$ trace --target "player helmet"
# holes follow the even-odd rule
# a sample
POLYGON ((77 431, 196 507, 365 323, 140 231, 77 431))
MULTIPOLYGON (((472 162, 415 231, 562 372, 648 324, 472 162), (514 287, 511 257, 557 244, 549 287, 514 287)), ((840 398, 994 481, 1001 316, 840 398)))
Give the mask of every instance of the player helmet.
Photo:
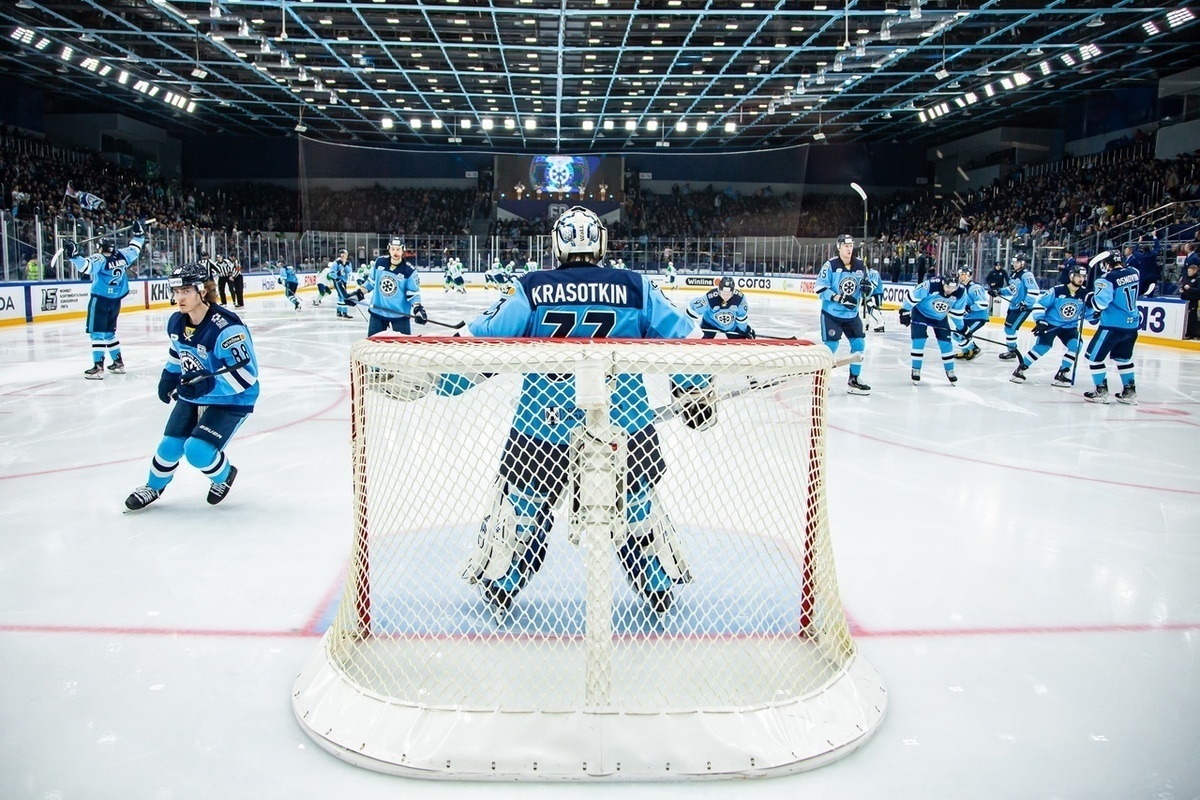
POLYGON ((1089 266, 1096 267, 1106 273, 1124 265, 1124 257, 1118 250, 1107 250, 1099 253, 1090 261, 1089 266))
POLYGON ((969 279, 973 277, 973 271, 970 267, 966 266, 960 266, 955 273, 957 277, 965 276, 969 279))
POLYGON ((99 239, 97 246, 100 253, 107 255, 113 253, 116 248, 115 240, 111 238, 107 237, 99 239))
POLYGON ((397 247, 404 248, 405 244, 403 238, 399 236, 392 236, 387 244, 389 248, 393 247, 397 247))
POLYGON ((1068 278, 1076 276, 1083 277, 1086 282, 1088 271, 1087 267, 1080 265, 1076 265, 1069 268, 1068 273, 1068 278))
POLYGON ((195 286, 200 293, 204 294, 206 281, 208 280, 208 270, 204 267, 197 263, 188 263, 174 269, 168 279, 168 284, 171 289, 187 286, 195 286))
POLYGON ((345 248, 341 248, 337 251, 337 255, 340 256, 344 255, 348 255, 348 250, 345 248))
POLYGON ((733 278, 729 276, 723 276, 718 283, 718 289, 724 289, 735 290, 735 283, 733 278))
POLYGON ((838 236, 837 241, 837 246, 839 247, 845 244, 854 245, 854 239, 852 235, 848 234, 843 234, 838 236))
POLYGON ((1023 269, 1027 264, 1027 256, 1023 253, 1017 253, 1012 258, 1012 267, 1019 269, 1023 269))
POLYGON ((554 254, 560 263, 565 263, 573 256, 586 256, 594 263, 598 263, 604 255, 607 245, 607 230, 597 215, 590 210, 580 206, 575 206, 564 212, 555 223, 552 234, 552 245, 554 254))
POLYGON ((940 279, 943 285, 950 284, 958 286, 959 280, 957 273, 946 273, 941 276, 940 279))

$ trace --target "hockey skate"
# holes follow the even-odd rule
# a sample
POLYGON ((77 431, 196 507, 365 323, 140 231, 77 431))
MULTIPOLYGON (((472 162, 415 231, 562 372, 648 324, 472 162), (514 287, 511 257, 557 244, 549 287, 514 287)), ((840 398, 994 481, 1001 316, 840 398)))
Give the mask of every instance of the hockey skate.
POLYGON ((873 329, 875 333, 884 333, 885 331, 885 327, 881 325, 877 326, 873 329))
POLYGON ((229 490, 237 476, 238 471, 237 468, 231 465, 229 473, 225 481, 219 483, 213 482, 210 487, 207 496, 207 502, 211 505, 215 505, 221 502, 226 497, 229 490))
POLYGON ((125 366, 122 358, 118 358, 112 362, 108 368, 108 371, 114 374, 125 374, 125 366))
POLYGON ((911 371, 911 379, 914 384, 920 384, 921 378, 920 371, 915 369, 911 371))
POLYGON ((953 370, 946 370, 946 376, 950 384, 952 385, 956 384, 958 380, 957 376, 953 370))
POLYGON ((84 371, 85 378, 89 380, 103 380, 104 376, 104 368, 102 362, 100 363, 96 363, 91 369, 84 371))
POLYGON ((865 384, 860 381, 858 376, 850 375, 847 385, 849 394, 864 395, 869 395, 871 390, 870 386, 865 384))
POLYGON ((978 345, 971 344, 955 357, 967 361, 975 360, 982 352, 978 345))
POLYGON ((1061 368, 1055 375, 1052 381, 1052 386, 1060 388, 1066 388, 1071 386, 1072 384, 1071 378, 1066 368, 1061 368))
POLYGON ((1109 392, 1106 383, 1095 387, 1093 391, 1084 392, 1084 397, 1085 401, 1093 403, 1105 404, 1109 404, 1109 392))
POLYGON ((1123 387, 1123 391, 1119 392, 1114 395, 1115 399, 1120 403, 1126 405, 1136 405, 1136 387, 1134 382, 1131 382, 1123 387))
POLYGON ((634 590, 643 596, 652 610, 660 615, 668 611, 672 603, 671 589, 673 582, 656 555, 647 556, 631 536, 618 551, 618 555, 627 577, 634 590))
POLYGON ((156 500, 161 496, 161 492, 146 485, 137 488, 126 498, 125 503, 126 508, 131 511, 140 510, 156 500))
POLYGON ((1004 360, 1010 360, 1018 358, 1018 351, 1014 349, 1009 349, 1004 352, 998 355, 999 359, 1004 360))
POLYGON ((1011 376, 1009 381, 1016 383, 1023 383, 1027 380, 1025 374, 1027 367, 1023 364, 1016 367, 1011 376))

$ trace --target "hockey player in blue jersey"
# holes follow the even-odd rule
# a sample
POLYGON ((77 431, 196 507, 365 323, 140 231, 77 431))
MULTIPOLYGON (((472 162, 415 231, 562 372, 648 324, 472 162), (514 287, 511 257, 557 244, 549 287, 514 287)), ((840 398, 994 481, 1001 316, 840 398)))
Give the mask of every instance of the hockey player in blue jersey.
POLYGON ((974 334, 990 320, 990 301, 987 288, 974 281, 972 270, 964 265, 957 272, 959 283, 965 294, 965 307, 962 322, 964 327, 954 332, 952 339, 963 348, 954 357, 970 361, 982 354, 978 344, 971 340, 974 334))
POLYGON ((1097 267, 1099 276, 1095 282, 1094 291, 1088 298, 1088 311, 1099 326, 1086 347, 1086 355, 1094 386, 1094 390, 1083 393, 1086 401, 1096 403, 1109 403, 1109 394, 1106 377, 1106 359, 1110 356, 1115 363, 1123 390, 1115 394, 1115 399, 1122 404, 1136 404, 1135 370, 1132 355, 1138 335, 1140 316, 1136 302, 1141 278, 1137 270, 1127 266, 1118 250, 1103 251, 1091 260, 1090 266, 1097 267))
POLYGON ((347 319, 352 319, 348 311, 349 305, 347 298, 350 293, 347 284, 353 272, 348 250, 342 247, 334 261, 330 262, 328 276, 333 285, 336 296, 336 313, 338 318, 347 319))
POLYGON ((104 359, 107 352, 111 362, 108 369, 115 374, 124 374, 125 368, 116 331, 122 300, 129 292, 128 269, 137 261, 145 243, 146 225, 139 219, 132 227, 130 241, 126 247, 117 249, 114 238, 106 237, 99 240, 96 253, 87 257, 80 254, 77 244, 71 239, 63 242, 63 257, 73 265, 78 273, 92 281, 86 320, 86 330, 90 338, 93 366, 83 373, 88 380, 102 380, 104 376, 104 359))
POLYGON ((1034 305, 1041 293, 1035 277, 1027 268, 1028 264, 1027 257, 1019 252, 1012 259, 1013 272, 1007 285, 1000 291, 1000 295, 1008 300, 1009 306, 1005 321, 1005 336, 1008 349, 998 357, 1003 360, 1019 359, 1017 332, 1031 313, 1034 305))
MULTIPOLYGON (((755 334, 748 322, 748 304, 743 294, 737 291, 732 277, 724 276, 718 281, 718 286, 705 294, 692 300, 687 307, 687 313, 698 322, 704 338, 716 338, 718 333, 730 338, 755 338, 755 334)), ((623 269, 614 265, 614 269, 623 269)))
POLYGON ((295 311, 301 311, 301 304, 297 296, 297 292, 299 285, 299 279, 292 265, 285 264, 280 266, 279 278, 283 286, 285 293, 285 298, 293 304, 295 311))
POLYGON ((236 314, 216 304, 217 292, 205 286, 208 271, 198 264, 188 264, 175 269, 167 280, 180 309, 171 316, 166 326, 170 342, 167 361, 158 382, 158 399, 167 404, 176 399, 165 427, 163 438, 153 456, 147 483, 134 490, 124 502, 128 510, 139 510, 158 499, 168 486, 180 461, 184 458, 211 480, 206 502, 214 505, 224 500, 238 473, 224 453, 229 441, 253 410, 259 394, 258 365, 250 333, 236 314))
POLYGON ((388 254, 375 260, 362 287, 346 298, 353 305, 364 300, 367 292, 372 295, 369 317, 368 336, 390 329, 411 336, 411 318, 424 325, 429 317, 421 302, 419 274, 415 266, 406 258, 403 240, 393 235, 389 242, 388 254))
POLYGON ((1036 361, 1048 352, 1056 339, 1063 343, 1065 350, 1059 369, 1053 378, 1052 385, 1056 387, 1069 387, 1072 383, 1074 367, 1081 347, 1081 324, 1086 314, 1085 303, 1085 285, 1087 278, 1087 268, 1079 264, 1069 269, 1067 282, 1041 294, 1032 312, 1036 342, 1033 348, 1020 357, 1020 362, 1012 374, 1011 382, 1022 383, 1026 380, 1025 371, 1036 361))
MULTIPOLYGON (((639 273, 597 266, 605 253, 607 232, 594 211, 574 206, 560 216, 551 233, 554 254, 561 265, 556 269, 531 272, 515 281, 512 294, 501 299, 467 326, 468 335, 487 337, 699 339, 702 335, 695 322, 639 273)), ((497 497, 481 531, 479 545, 463 575, 482 587, 485 599, 497 612, 503 612, 544 562, 555 507, 560 502, 569 470, 572 431, 579 426, 583 413, 576 407, 574 379, 541 373, 525 374, 516 413, 500 462, 497 497)), ((656 612, 665 612, 672 603, 672 588, 691 579, 676 533, 655 488, 667 467, 654 424, 654 415, 641 374, 618 375, 613 385, 611 419, 626 432, 625 532, 613 535, 620 563, 630 583, 656 612)), ((672 376, 671 389, 684 424, 700 431, 716 423, 715 392, 706 375, 672 376)))
POLYGON ((958 278, 953 275, 946 275, 939 278, 932 278, 916 286, 904 299, 900 313, 900 322, 911 329, 911 379, 915 385, 920 382, 924 348, 927 341, 928 329, 932 329, 938 344, 947 378, 952 385, 957 382, 953 364, 954 353, 951 338, 951 323, 947 320, 955 319, 954 328, 962 329, 961 321, 966 305, 966 293, 958 283, 958 278))
MULTIPOLYGON (((816 279, 816 291, 821 303, 821 340, 835 355, 843 334, 848 339, 851 353, 862 353, 865 349, 864 328, 863 321, 858 312, 860 302, 874 293, 875 287, 868 278, 863 262, 853 255, 855 242, 850 234, 841 234, 837 240, 837 255, 829 259, 821 268, 816 279)), ((849 394, 868 395, 871 387, 860 381, 861 362, 851 363, 848 387, 849 394)))

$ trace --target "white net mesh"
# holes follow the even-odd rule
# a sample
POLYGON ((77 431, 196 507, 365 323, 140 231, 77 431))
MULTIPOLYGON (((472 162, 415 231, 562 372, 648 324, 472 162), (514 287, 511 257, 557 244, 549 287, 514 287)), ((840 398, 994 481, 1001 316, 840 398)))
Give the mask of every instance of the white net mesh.
POLYGON ((406 340, 358 342, 352 353, 355 537, 345 594, 324 642, 326 669, 361 696, 427 710, 515 714, 673 714, 783 706, 820 694, 844 674, 855 653, 838 595, 823 489, 825 383, 832 363, 827 348, 784 343, 406 340))

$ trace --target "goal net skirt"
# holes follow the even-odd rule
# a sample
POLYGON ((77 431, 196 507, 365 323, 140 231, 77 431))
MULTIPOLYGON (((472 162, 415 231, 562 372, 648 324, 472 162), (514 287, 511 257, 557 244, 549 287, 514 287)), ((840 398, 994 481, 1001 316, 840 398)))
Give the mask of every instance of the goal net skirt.
POLYGON ((880 677, 854 646, 838 594, 824 484, 827 384, 833 363, 827 348, 803 343, 375 338, 356 344, 352 352, 353 530, 345 591, 321 644, 296 680, 292 699, 298 720, 318 744, 346 761, 385 772, 433 779, 666 780, 784 774, 820 766, 863 745, 884 718, 887 694, 880 677))

